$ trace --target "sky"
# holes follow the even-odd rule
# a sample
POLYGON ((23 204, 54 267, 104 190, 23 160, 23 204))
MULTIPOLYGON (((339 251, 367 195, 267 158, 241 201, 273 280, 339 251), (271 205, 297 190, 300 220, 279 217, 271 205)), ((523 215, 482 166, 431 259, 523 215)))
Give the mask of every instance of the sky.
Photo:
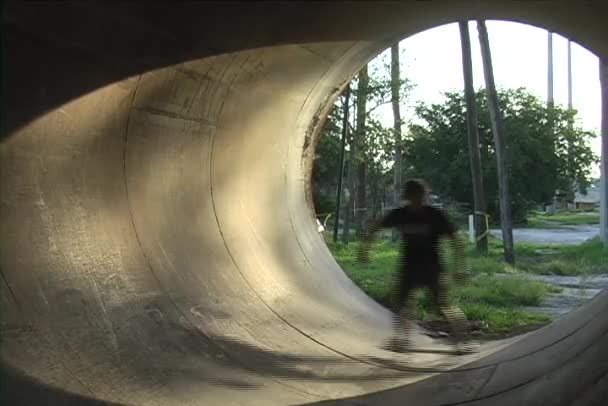
MULTIPOLYGON (((416 85, 404 105, 403 118, 407 120, 413 118, 413 107, 417 101, 432 103, 442 102, 442 92, 464 89, 459 29, 457 22, 428 30, 402 40, 400 44, 401 54, 401 75, 416 85)), ((547 96, 547 31, 533 26, 503 21, 487 21, 496 86, 508 88, 524 87, 544 100, 547 96)), ((579 113, 580 123, 584 129, 598 133, 601 125, 601 101, 598 58, 588 50, 573 42, 572 47, 573 106, 579 113)), ((567 39, 554 33, 553 40, 554 83, 554 98, 556 104, 567 105, 567 39)), ((472 51, 474 85, 476 89, 485 85, 476 23, 471 21, 469 25, 472 51)), ((379 117, 385 126, 392 126, 392 111, 389 103, 379 113, 379 117)), ((592 149, 600 156, 600 138, 592 140, 592 149)), ((593 174, 599 174, 599 167, 593 174)))

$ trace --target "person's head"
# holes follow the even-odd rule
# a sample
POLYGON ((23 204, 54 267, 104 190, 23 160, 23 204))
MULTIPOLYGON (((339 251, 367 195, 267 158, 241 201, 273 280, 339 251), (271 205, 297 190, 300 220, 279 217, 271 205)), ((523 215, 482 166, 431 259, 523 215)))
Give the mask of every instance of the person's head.
POLYGON ((416 207, 420 207, 428 204, 428 188, 425 182, 419 179, 413 179, 407 181, 404 186, 403 191, 403 199, 408 201, 412 206, 416 207))

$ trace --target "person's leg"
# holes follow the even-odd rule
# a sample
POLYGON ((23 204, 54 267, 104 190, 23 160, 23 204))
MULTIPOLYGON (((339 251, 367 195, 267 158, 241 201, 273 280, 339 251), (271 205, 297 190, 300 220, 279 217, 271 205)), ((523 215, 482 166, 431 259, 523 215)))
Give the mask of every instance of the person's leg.
POLYGON ((412 286, 404 292, 402 305, 395 317, 395 327, 394 325, 395 336, 404 342, 409 344, 411 340, 411 333, 413 329, 415 317, 415 291, 412 286))
POLYGON ((432 287, 431 287, 434 304, 439 311, 446 319, 450 325, 454 336, 458 341, 462 341, 466 337, 467 321, 466 317, 462 310, 456 306, 451 306, 449 302, 449 278, 447 273, 437 270, 433 277, 432 287))
POLYGON ((414 289, 415 287, 411 280, 405 272, 399 273, 399 282, 396 284, 397 288, 394 305, 393 326, 394 334, 390 344, 391 348, 395 350, 405 350, 411 345, 410 334, 412 330, 414 317, 415 300, 414 289))

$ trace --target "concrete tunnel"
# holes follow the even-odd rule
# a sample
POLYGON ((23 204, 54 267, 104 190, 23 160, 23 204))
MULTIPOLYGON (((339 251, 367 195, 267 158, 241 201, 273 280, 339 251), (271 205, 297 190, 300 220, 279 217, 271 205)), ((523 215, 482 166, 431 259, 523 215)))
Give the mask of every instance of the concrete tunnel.
MULTIPOLYGON (((456 357, 436 353, 411 356, 407 362, 376 348, 390 333, 389 313, 365 295, 344 275, 316 231, 309 186, 313 152, 324 118, 336 97, 361 66, 394 41, 438 25, 465 19, 498 19, 522 22, 556 31, 608 59, 608 6, 603 1, 510 1, 186 3, 8 2, 3 7, 1 185, 1 403, 8 405, 460 405, 604 405, 608 396, 608 295, 603 292, 585 306, 530 334, 484 345, 478 354, 456 357)), ((433 340, 420 334, 422 344, 433 340)))

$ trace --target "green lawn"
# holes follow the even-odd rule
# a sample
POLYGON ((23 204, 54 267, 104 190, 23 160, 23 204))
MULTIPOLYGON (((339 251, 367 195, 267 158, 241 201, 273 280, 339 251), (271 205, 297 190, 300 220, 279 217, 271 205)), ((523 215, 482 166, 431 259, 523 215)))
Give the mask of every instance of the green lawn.
MULTIPOLYGON (((516 243, 516 267, 504 263, 502 243, 499 239, 490 237, 488 255, 477 254, 472 243, 466 246, 466 259, 472 274, 467 284, 453 287, 451 297, 452 302, 460 307, 470 321, 478 321, 485 326, 485 333, 491 336, 501 336, 549 321, 550 316, 521 310, 521 306, 535 306, 540 304, 547 294, 561 291, 560 287, 532 280, 529 274, 581 276, 608 273, 608 248, 597 238, 578 245, 527 243, 516 243)), ((356 262, 356 255, 359 244, 354 242, 347 245, 340 243, 327 243, 330 249, 346 274, 366 293, 381 304, 390 307, 398 252, 397 244, 384 239, 373 244, 369 265, 356 262)), ((529 217, 527 227, 553 228, 566 225, 599 224, 599 213, 595 210, 563 210, 556 213, 533 212, 529 217)), ((436 317, 431 310, 431 300, 427 293, 423 292, 418 295, 417 306, 419 320, 430 320, 436 317)), ((444 258, 450 258, 448 247, 442 246, 444 258)), ((450 272, 452 267, 448 260, 450 272)))
MULTIPOLYGON (((472 244, 467 244, 466 251, 467 264, 471 270, 471 277, 467 284, 460 286, 454 286, 451 299, 454 303, 459 305, 470 321, 477 321, 486 326, 485 334, 499 336, 550 320, 550 316, 521 310, 521 306, 538 306, 547 294, 562 291, 559 287, 530 279, 530 274, 579 275, 588 275, 608 273, 608 248, 597 238, 578 245, 543 244, 522 242, 516 244, 516 267, 506 264, 503 259, 502 243, 499 239, 490 237, 488 255, 479 255, 472 244)), ((328 246, 347 275, 368 295, 385 306, 390 306, 398 252, 398 245, 387 240, 380 240, 373 244, 369 264, 360 264, 356 259, 359 242, 347 244, 328 242, 328 246)), ((421 321, 435 318, 431 308, 431 302, 428 294, 420 293, 417 301, 418 317, 421 321)), ((448 248, 444 245, 442 249, 445 258, 450 258, 448 248)), ((452 267, 448 260, 449 271, 452 267)))
POLYGON ((565 225, 576 225, 599 224, 600 218, 599 212, 596 210, 590 210, 586 211, 580 210, 561 210, 555 213, 533 212, 528 218, 527 227, 533 227, 544 228, 557 227, 565 225))
POLYGON ((597 237, 578 245, 528 243, 524 242, 516 243, 516 268, 509 267, 502 260, 502 246, 500 241, 496 239, 491 239, 489 245, 489 255, 484 257, 474 254, 472 246, 468 250, 468 256, 472 267, 482 270, 486 273, 509 272, 517 274, 528 273, 551 275, 581 276, 608 273, 608 250, 597 237))
MULTIPOLYGON (((469 246, 467 255, 473 274, 469 283, 463 286, 454 286, 451 300, 463 310, 469 320, 478 321, 487 326, 484 331, 488 334, 505 334, 520 327, 550 321, 550 316, 518 310, 519 306, 537 306, 550 291, 556 291, 556 287, 540 282, 531 280, 517 270, 513 270, 513 275, 498 277, 495 273, 504 273, 506 268, 492 255, 488 257, 478 257, 469 246)), ((356 253, 359 244, 355 242, 347 245, 340 243, 328 245, 344 271, 361 289, 378 302, 388 307, 391 303, 391 295, 398 252, 397 245, 387 241, 379 241, 373 245, 369 265, 356 262, 356 253)), ((420 292, 417 303, 418 317, 421 321, 436 318, 432 311, 430 296, 425 292, 420 292)))

